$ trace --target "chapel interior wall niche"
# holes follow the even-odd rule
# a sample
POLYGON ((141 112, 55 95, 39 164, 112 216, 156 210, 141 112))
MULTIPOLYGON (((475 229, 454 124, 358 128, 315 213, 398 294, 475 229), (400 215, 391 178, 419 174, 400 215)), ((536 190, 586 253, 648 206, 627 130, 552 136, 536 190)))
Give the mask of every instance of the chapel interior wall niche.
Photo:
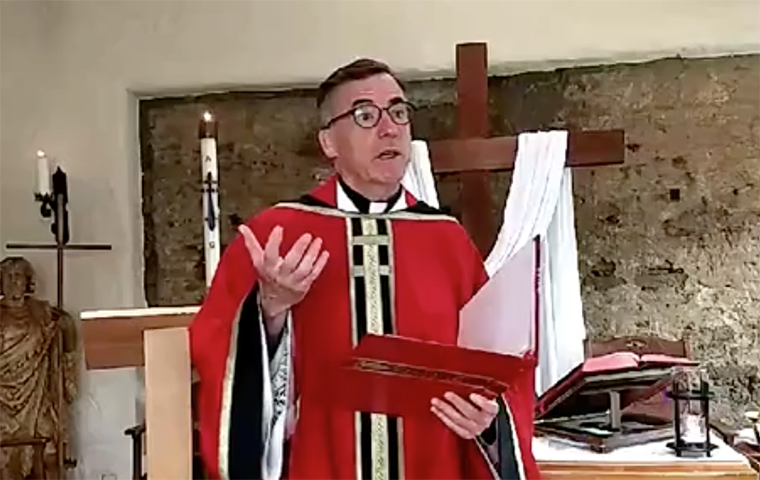
MULTIPOLYGON (((704 59, 668 59, 645 63, 578 68, 489 78, 489 118, 494 136, 547 128, 624 129, 627 143, 626 162, 621 167, 575 170, 573 181, 585 318, 592 339, 645 334, 690 341, 695 359, 706 361, 718 400, 714 406, 717 417, 734 423, 749 404, 760 402, 760 267, 760 164, 760 57, 755 55, 704 59)), ((143 101, 139 107, 145 231, 145 290, 150 306, 198 304, 205 292, 198 122, 205 110, 213 111, 219 122, 218 154, 223 245, 235 233, 229 216, 245 218, 282 199, 297 197, 328 173, 315 139, 317 121, 313 90, 294 90, 279 92, 241 92, 143 101)), ((455 137, 456 99, 453 80, 424 80, 409 83, 409 97, 419 108, 414 127, 415 138, 429 140, 455 137)), ((494 197, 490 211, 499 226, 510 178, 508 174, 494 174, 491 180, 494 197)), ((456 176, 437 177, 442 203, 456 216, 459 182, 456 176)))

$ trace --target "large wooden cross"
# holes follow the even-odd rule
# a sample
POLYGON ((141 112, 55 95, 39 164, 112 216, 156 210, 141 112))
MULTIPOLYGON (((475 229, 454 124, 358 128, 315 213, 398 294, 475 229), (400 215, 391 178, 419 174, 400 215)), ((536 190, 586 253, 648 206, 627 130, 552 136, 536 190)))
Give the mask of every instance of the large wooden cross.
MULTIPOLYGON (((516 158, 517 136, 490 137, 487 108, 488 100, 488 81, 487 48, 485 43, 464 43, 456 46, 457 138, 431 142, 429 149, 434 173, 459 173, 463 182, 460 203, 462 214, 462 222, 484 257, 490 252, 497 231, 490 213, 492 201, 487 172, 512 169, 516 158)), ((619 164, 624 162, 625 146, 623 130, 596 131, 569 132, 568 158, 567 165, 571 167, 586 167, 619 164)))

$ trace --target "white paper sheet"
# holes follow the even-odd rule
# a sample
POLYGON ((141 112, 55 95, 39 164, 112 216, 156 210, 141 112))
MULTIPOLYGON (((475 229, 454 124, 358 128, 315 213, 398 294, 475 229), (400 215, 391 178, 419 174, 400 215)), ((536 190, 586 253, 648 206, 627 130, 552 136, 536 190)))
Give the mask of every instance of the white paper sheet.
POLYGON ((528 242, 498 269, 483 287, 461 310, 458 345, 462 347, 520 356, 534 349, 535 343, 536 303, 538 259, 535 242, 528 242))

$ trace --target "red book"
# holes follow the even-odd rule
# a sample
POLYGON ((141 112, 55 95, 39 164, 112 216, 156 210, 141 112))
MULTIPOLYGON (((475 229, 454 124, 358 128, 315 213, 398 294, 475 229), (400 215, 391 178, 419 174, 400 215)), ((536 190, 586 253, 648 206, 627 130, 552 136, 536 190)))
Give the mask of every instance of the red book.
POLYGON ((634 401, 642 398, 640 392, 656 393, 650 389, 663 389, 669 381, 671 368, 681 365, 697 365, 698 363, 690 359, 659 354, 647 354, 641 355, 628 351, 622 351, 587 359, 583 364, 579 365, 542 395, 536 406, 536 414, 538 418, 545 418, 550 414, 555 417, 570 416, 581 413, 590 413, 596 410, 604 411, 609 407, 608 391, 620 391, 624 394, 621 400, 621 408, 624 408, 634 401))
POLYGON ((448 391, 467 399, 471 393, 478 393, 490 399, 504 393, 510 384, 533 374, 536 365, 535 338, 537 315, 539 252, 537 242, 528 242, 499 269, 461 311, 457 345, 447 345, 390 335, 366 335, 342 363, 325 375, 316 392, 330 407, 350 410, 399 416, 429 414, 432 398, 441 398, 448 391))
POLYGON ((665 366, 688 365, 697 365, 693 360, 683 357, 677 357, 661 354, 645 354, 641 355, 628 351, 621 351, 587 359, 582 366, 582 372, 587 373, 619 372, 665 366))
POLYGON ((536 368, 533 357, 518 357, 394 336, 366 335, 345 362, 331 375, 326 379, 322 389, 323 399, 332 406, 349 410, 403 416, 429 413, 432 397, 442 398, 446 392, 455 393, 466 399, 471 393, 477 393, 491 399, 505 392, 512 380, 527 370, 536 368))

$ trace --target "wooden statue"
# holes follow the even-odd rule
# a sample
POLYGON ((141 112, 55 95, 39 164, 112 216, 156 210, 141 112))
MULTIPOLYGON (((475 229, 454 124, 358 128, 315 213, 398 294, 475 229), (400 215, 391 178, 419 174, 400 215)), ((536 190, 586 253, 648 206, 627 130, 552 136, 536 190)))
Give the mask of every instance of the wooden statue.
POLYGON ((59 471, 58 446, 68 444, 69 422, 69 408, 78 392, 79 349, 76 326, 71 316, 46 302, 33 297, 35 274, 31 264, 23 257, 9 257, 0 262, 0 372, 0 472, 0 479, 63 478, 64 472, 59 471))

